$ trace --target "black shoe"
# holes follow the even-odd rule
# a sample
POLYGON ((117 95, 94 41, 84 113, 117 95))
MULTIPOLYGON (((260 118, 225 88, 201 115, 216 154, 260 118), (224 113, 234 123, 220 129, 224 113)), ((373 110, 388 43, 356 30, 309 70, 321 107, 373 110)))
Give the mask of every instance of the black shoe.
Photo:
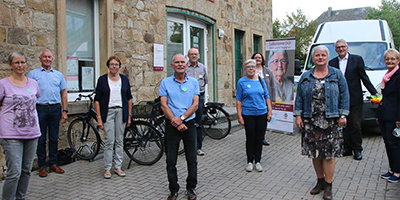
POLYGON ((263 145, 267 146, 271 145, 265 140, 263 140, 263 145))
POLYGON ((354 150, 354 159, 357 160, 362 160, 362 155, 360 150, 354 150))
POLYGON ((197 197, 196 193, 194 189, 188 189, 187 192, 188 200, 196 200, 197 198, 197 197))
POLYGON ((352 156, 353 155, 351 150, 344 150, 343 155, 343 157, 348 156, 352 156))
POLYGON ((176 200, 178 196, 178 192, 171 192, 170 195, 169 195, 167 200, 176 200))

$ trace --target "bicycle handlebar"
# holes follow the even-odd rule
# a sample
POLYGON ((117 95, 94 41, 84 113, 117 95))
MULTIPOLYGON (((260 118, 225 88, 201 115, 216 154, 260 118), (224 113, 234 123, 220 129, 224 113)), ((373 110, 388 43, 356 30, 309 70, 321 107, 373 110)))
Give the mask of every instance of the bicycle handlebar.
POLYGON ((82 97, 87 98, 89 98, 91 102, 93 102, 93 98, 91 97, 96 93, 94 92, 91 93, 87 95, 79 94, 77 98, 76 98, 74 102, 81 101, 81 99, 82 97))

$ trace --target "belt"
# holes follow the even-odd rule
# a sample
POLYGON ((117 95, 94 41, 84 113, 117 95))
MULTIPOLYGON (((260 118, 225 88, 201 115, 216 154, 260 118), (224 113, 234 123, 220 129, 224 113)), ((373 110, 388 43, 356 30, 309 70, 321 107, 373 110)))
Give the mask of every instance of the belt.
POLYGON ((206 93, 204 92, 200 92, 200 95, 204 95, 206 93))
POLYGON ((40 104, 36 104, 36 107, 45 107, 49 108, 59 106, 62 104, 58 103, 56 104, 48 104, 44 105, 40 104))
POLYGON ((113 107, 109 107, 109 109, 118 109, 123 107, 120 106, 111 106, 113 107))

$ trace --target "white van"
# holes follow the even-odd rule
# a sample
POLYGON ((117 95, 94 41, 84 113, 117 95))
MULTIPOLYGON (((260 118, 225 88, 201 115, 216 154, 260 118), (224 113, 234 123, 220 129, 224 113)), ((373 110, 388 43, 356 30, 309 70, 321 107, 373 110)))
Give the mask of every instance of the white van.
MULTIPOLYGON (((354 20, 352 21, 346 21, 326 22, 319 25, 312 41, 304 67, 302 71, 310 70, 314 65, 311 59, 311 53, 313 48, 318 45, 323 45, 327 46, 330 52, 329 59, 330 60, 338 56, 335 50, 335 42, 339 39, 345 39, 349 47, 348 53, 360 55, 364 59, 365 65, 365 70, 371 81, 380 94, 380 84, 383 76, 387 69, 384 62, 384 52, 389 48, 394 48, 394 44, 392 34, 390 28, 385 20, 354 20)), ((363 125, 376 125, 375 120, 375 116, 377 105, 372 105, 367 97, 372 96, 363 85, 364 96, 363 115, 363 125)))

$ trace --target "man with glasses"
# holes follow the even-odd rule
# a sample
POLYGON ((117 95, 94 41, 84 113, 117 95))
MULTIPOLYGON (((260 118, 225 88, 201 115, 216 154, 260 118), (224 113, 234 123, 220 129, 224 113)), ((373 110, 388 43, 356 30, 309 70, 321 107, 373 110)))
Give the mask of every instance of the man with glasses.
POLYGON ((271 50, 269 54, 268 63, 268 68, 273 72, 275 80, 275 84, 276 100, 277 102, 284 101, 282 102, 292 101, 294 98, 294 91, 294 86, 293 82, 289 79, 288 79, 286 75, 287 71, 287 68, 289 64, 288 54, 287 54, 286 50, 271 50))
POLYGON ((354 154, 354 160, 362 160, 362 132, 361 128, 362 116, 363 95, 362 91, 361 82, 362 80, 363 84, 371 94, 379 96, 376 90, 370 81, 370 80, 364 69, 365 65, 362 57, 357 55, 348 53, 348 46, 346 41, 342 39, 338 39, 335 44, 335 48, 338 56, 329 61, 329 66, 335 67, 341 70, 345 77, 347 81, 348 86, 350 95, 350 113, 347 117, 347 126, 344 130, 343 136, 344 138, 344 149, 343 156, 349 156, 354 154))
POLYGON ((65 123, 67 120, 67 115, 68 111, 67 106, 67 84, 63 75, 63 74, 52 68, 53 56, 50 50, 43 50, 39 59, 41 63, 41 67, 33 70, 28 73, 28 77, 37 81, 40 89, 41 96, 37 100, 36 108, 38 113, 41 135, 38 142, 37 153, 39 169, 39 177, 47 177, 47 165, 49 169, 57 173, 64 173, 64 170, 57 166, 58 143, 59 125, 61 119, 61 123, 65 123), (46 162, 46 149, 47 137, 49 138, 48 149, 49 149, 48 162, 46 162))
POLYGON ((194 78, 198 81, 200 89, 198 108, 196 112, 196 116, 195 121, 197 125, 197 155, 202 156, 206 154, 202 151, 202 117, 204 108, 205 96, 205 87, 207 83, 208 85, 208 79, 206 69, 204 65, 202 63, 198 62, 199 56, 199 52, 197 48, 191 48, 188 52, 188 59, 189 57, 188 67, 186 73, 187 73, 189 77, 193 77, 194 78))

